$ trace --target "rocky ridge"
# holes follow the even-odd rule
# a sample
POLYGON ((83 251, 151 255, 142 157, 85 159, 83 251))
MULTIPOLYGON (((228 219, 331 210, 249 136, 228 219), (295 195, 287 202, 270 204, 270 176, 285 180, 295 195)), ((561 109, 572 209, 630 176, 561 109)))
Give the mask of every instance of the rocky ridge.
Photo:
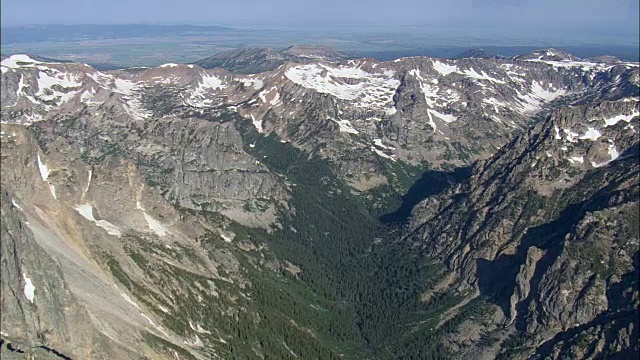
POLYGON ((397 162, 401 167, 422 166, 437 168, 463 165, 492 154, 515 134, 531 124, 531 116, 556 103, 577 102, 606 94, 608 101, 630 96, 638 89, 638 65, 625 63, 617 64, 590 62, 532 55, 522 59, 470 59, 448 60, 417 57, 385 62, 365 59, 334 63, 316 61, 299 64, 288 62, 271 71, 252 75, 237 75, 221 69, 206 70, 194 65, 167 64, 156 68, 100 72, 88 66, 77 64, 49 64, 19 55, 3 60, 3 122, 30 123, 85 111, 94 114, 109 110, 109 115, 127 125, 169 115, 179 118, 208 118, 233 113, 252 121, 258 132, 277 134, 282 140, 336 162, 337 171, 360 191, 391 182, 393 175, 385 173, 382 163, 397 162))
POLYGON ((639 163, 638 122, 640 114, 637 101, 620 101, 570 107, 553 112, 549 118, 516 138, 491 158, 475 165, 469 180, 451 188, 445 193, 425 200, 414 209, 409 227, 411 239, 445 262, 458 281, 449 280, 444 289, 466 289, 470 298, 475 296, 492 299, 492 320, 484 323, 469 319, 460 336, 449 345, 465 357, 542 358, 625 356, 638 351, 637 332, 639 235, 637 220, 640 216, 638 190, 639 163), (477 342, 481 335, 484 339, 480 347, 477 342))

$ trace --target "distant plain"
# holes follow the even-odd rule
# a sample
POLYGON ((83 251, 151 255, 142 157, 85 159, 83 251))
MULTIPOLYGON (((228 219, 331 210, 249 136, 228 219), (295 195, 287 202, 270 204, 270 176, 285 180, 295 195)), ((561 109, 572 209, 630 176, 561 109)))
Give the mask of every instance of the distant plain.
POLYGON ((520 54, 541 48, 555 47, 572 53, 580 57, 589 57, 601 55, 612 55, 628 61, 639 61, 639 46, 634 40, 612 36, 584 37, 567 34, 504 34, 488 32, 474 32, 467 29, 445 28, 407 27, 390 29, 382 28, 355 28, 351 27, 319 28, 238 27, 171 25, 43 25, 38 26, 3 27, 1 42, 3 56, 18 53, 24 53, 56 59, 88 63, 102 69, 108 69, 138 66, 156 66, 167 62, 190 63, 226 50, 250 47, 282 49, 295 44, 318 44, 327 45, 354 58, 369 57, 385 60, 406 56, 452 57, 472 48, 481 48, 490 53, 505 56, 520 54))

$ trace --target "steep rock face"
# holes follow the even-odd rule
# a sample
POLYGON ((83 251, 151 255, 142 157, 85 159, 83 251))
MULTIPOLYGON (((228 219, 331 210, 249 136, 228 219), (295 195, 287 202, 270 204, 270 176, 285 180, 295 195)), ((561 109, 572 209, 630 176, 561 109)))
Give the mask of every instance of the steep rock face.
MULTIPOLYGON (((40 357, 46 354, 45 346, 71 358, 109 359, 115 357, 128 357, 132 354, 95 330, 91 322, 89 313, 78 301, 74 293, 70 290, 60 265, 43 249, 36 243, 25 219, 21 213, 22 209, 3 187, 0 193, 0 201, 2 208, 2 218, 0 223, 2 280, 1 336, 4 341, 12 344, 13 349, 40 357)), ((12 355, 7 348, 1 348, 3 357, 12 355)))
MULTIPOLYGON (((103 253, 115 259, 122 251, 117 240, 133 229, 144 233, 157 233, 161 230, 178 231, 180 224, 166 224, 178 218, 171 207, 163 206, 158 194, 149 195, 139 177, 131 172, 131 167, 112 158, 89 167, 73 157, 74 149, 62 141, 57 141, 44 153, 29 131, 21 126, 3 124, 1 137, 2 145, 2 189, 11 189, 11 199, 3 197, 2 246, 17 245, 11 252, 3 252, 3 256, 20 251, 15 257, 33 273, 31 281, 35 289, 35 309, 56 314, 56 318, 41 325, 49 327, 30 334, 39 334, 41 344, 73 358, 132 358, 143 356, 159 357, 158 353, 147 346, 135 345, 142 338, 141 329, 158 333, 158 329, 150 324, 139 307, 127 300, 112 278, 100 265, 104 262, 103 253), (42 340, 57 327, 69 332, 56 343, 42 340), (74 340, 73 335, 83 340, 74 340)), ((3 281, 11 278, 12 269, 3 268, 3 281)), ((11 339, 16 336, 13 328, 7 328, 6 332, 11 339)), ((2 314, 21 314, 14 310, 2 314)), ((10 281, 12 286, 21 282, 10 281)))
MULTIPOLYGON (((476 165, 469 180, 438 196, 426 199, 413 210, 411 228, 411 239, 445 261, 460 279, 459 285, 473 289, 479 295, 492 299, 498 316, 493 322, 516 334, 511 337, 530 336, 515 346, 513 341, 504 341, 506 334, 485 324, 475 327, 491 331, 494 337, 483 350, 492 349, 494 356, 523 356, 540 353, 554 357, 591 355, 604 357, 638 350, 638 344, 628 336, 637 325, 638 285, 638 227, 638 145, 638 102, 621 101, 571 107, 554 112, 548 119, 512 141, 492 158, 476 165), (573 344, 579 339, 591 345, 583 354, 573 344)), ((477 344, 466 356, 484 347, 477 344)))

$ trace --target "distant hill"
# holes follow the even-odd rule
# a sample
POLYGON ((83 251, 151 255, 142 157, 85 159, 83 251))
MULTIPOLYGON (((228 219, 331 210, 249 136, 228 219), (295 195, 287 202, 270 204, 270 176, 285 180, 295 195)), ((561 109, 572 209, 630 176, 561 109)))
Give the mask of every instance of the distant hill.
POLYGON ((280 51, 269 48, 250 48, 236 49, 219 53, 210 57, 200 60, 193 63, 206 69, 217 68, 221 68, 240 73, 258 73, 275 69, 279 66, 288 61, 299 62, 306 62, 310 60, 320 60, 337 61, 347 58, 346 54, 339 53, 327 46, 317 45, 295 45, 280 51))
POLYGON ((473 48, 475 49, 470 49, 456 56, 452 57, 454 59, 475 58, 483 58, 485 59, 494 57, 498 57, 498 55, 492 52, 490 52, 480 48, 473 48))

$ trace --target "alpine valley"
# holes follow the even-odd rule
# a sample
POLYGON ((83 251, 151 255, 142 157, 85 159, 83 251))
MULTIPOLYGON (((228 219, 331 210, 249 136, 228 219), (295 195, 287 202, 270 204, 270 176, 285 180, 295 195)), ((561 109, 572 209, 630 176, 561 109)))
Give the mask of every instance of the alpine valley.
POLYGON ((582 59, 553 48, 513 57, 466 55, 453 60, 411 56, 386 62, 370 59, 352 59, 324 47, 296 46, 284 50, 258 49, 233 50, 192 64, 167 64, 157 67, 99 71, 88 65, 24 55, 4 57, 1 63, 1 291, 0 354, 3 359, 627 359, 640 354, 639 284, 640 252, 640 66, 608 57, 582 59))

